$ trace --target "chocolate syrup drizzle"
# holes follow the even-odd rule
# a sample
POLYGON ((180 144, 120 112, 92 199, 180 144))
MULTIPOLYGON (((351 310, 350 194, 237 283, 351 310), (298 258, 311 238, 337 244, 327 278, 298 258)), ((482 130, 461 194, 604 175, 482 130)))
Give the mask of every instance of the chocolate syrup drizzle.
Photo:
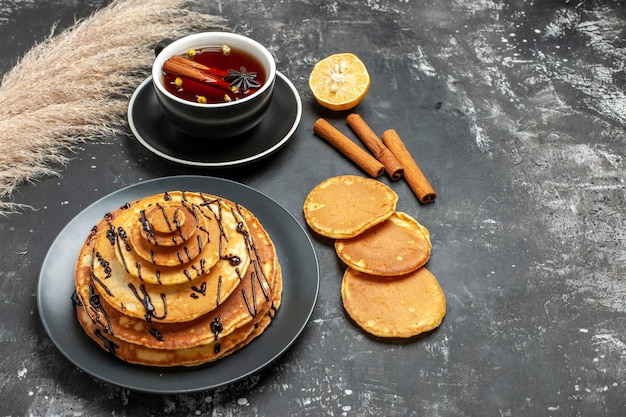
POLYGON ((94 331, 94 333, 102 342, 104 348, 109 351, 112 355, 117 356, 116 351, 119 347, 118 345, 111 340, 107 339, 97 327, 94 331))
MULTIPOLYGON (((174 226, 170 221, 166 213, 165 208, 161 204, 157 203, 156 205, 162 213, 164 219, 170 232, 177 231, 180 238, 184 243, 188 239, 185 235, 182 229, 182 225, 179 217, 180 209, 177 208, 175 209, 173 218, 174 226)), ((199 218, 193 209, 188 207, 184 205, 185 209, 192 215, 195 220, 195 226, 197 227, 199 222, 199 218)), ((172 237, 173 243, 178 244, 178 239, 176 236, 172 237)))
MULTIPOLYGON (((161 204, 157 203, 156 204, 157 208, 160 210, 167 225, 170 232, 173 231, 173 228, 166 213, 165 209, 161 204)), ((176 221, 176 220, 178 213, 178 209, 175 209, 175 213, 174 215, 175 219, 175 223, 177 223, 178 229, 179 231, 180 229, 180 223, 176 221)))
POLYGON ((88 307, 93 314, 93 318, 105 333, 109 333, 113 334, 110 319, 108 315, 102 306, 100 300, 100 296, 92 285, 90 285, 90 290, 89 303, 88 307))
POLYGON ((95 249, 93 249, 91 255, 91 259, 90 276, 93 282, 97 283, 106 293, 112 297, 114 296, 113 292, 108 288, 98 276, 94 273, 95 265, 95 260, 98 256, 96 254, 95 249))
POLYGON ((214 335, 214 340, 217 340, 219 336, 219 333, 223 330, 223 326, 221 322, 221 317, 219 314, 211 323, 210 325, 211 331, 214 335))
POLYGON ((128 286, 131 290, 137 299, 141 302, 144 307, 146 313, 144 317, 146 321, 150 323, 153 317, 158 320, 164 320, 167 316, 167 307, 166 298, 165 294, 160 294, 163 304, 164 311, 162 315, 158 316, 155 312, 156 310, 149 295, 146 290, 144 284, 140 285, 141 295, 140 295, 135 286, 131 283, 129 283, 128 286))
POLYGON ((124 247, 127 252, 131 252, 131 246, 128 240, 128 236, 125 230, 120 226, 117 229, 117 235, 121 240, 124 244, 124 247))
POLYGON ((115 244, 115 229, 113 224, 109 222, 108 225, 107 231, 106 232, 106 236, 112 246, 113 245, 115 244))
POLYGON ((146 234, 148 241, 149 241, 156 246, 158 246, 158 242, 156 238, 156 236, 149 222, 146 217, 145 213, 145 209, 140 211, 140 216, 139 220, 141 224, 143 229, 146 233, 146 234))
POLYGON ((99 263, 102 267, 105 273, 105 279, 107 279, 111 277, 112 270, 111 270, 109 262, 103 258, 101 254, 99 252, 95 252, 95 255, 99 263))
POLYGON ((193 286, 192 285, 192 290, 196 293, 198 293, 204 296, 205 294, 206 296, 206 282, 201 282, 203 283, 199 286, 201 287, 193 286))
MULTIPOLYGON (((226 259, 224 252, 224 247, 228 242, 228 238, 227 234, 224 229, 223 222, 223 217, 221 199, 219 198, 213 199, 205 198, 203 193, 201 194, 204 201, 200 206, 208 208, 212 213, 214 217, 217 221, 220 234, 219 238, 218 251, 220 259, 226 259), (213 206, 216 204, 218 210, 215 210, 213 206)), ((203 210, 199 209, 201 213, 206 216, 203 210)))
POLYGON ((161 342, 162 342, 165 340, 163 336, 157 329, 153 328, 150 329, 150 334, 155 337, 155 339, 161 342))
MULTIPOLYGON (((252 300, 251 302, 244 288, 241 290, 243 299, 246 303, 247 308, 250 314, 255 318, 258 313, 258 306, 256 284, 258 283, 264 296, 266 301, 270 300, 267 288, 271 289, 271 285, 263 269, 258 251, 258 249, 248 231, 243 227, 243 223, 239 223, 237 230, 244 235, 248 251, 252 260, 250 267, 254 268, 250 275, 251 285, 252 300)), ((240 207, 242 206, 237 205, 237 209, 240 213, 240 207)))
POLYGON ((98 230, 98 228, 96 224, 95 226, 93 226, 87 238, 86 243, 87 246, 91 245, 91 243, 97 234, 98 230))

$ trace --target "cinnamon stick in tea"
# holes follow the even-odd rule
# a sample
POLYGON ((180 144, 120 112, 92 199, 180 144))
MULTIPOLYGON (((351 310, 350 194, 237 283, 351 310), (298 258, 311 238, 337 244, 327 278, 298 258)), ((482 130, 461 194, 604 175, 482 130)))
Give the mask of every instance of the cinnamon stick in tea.
POLYGON ((324 119, 320 118, 314 123, 313 127, 314 133, 332 145, 338 150, 355 163, 372 177, 376 177, 381 176, 385 169, 384 165, 377 160, 343 134, 324 119))
POLYGON ((382 141, 405 167, 404 177, 420 202, 423 204, 434 202, 437 196, 434 190, 413 158, 405 146, 402 140, 394 129, 389 129, 382 134, 382 141))
POLYGON ((169 60, 177 62, 182 64, 202 71, 207 73, 211 76, 217 78, 223 77, 228 75, 227 71, 216 68, 209 67, 193 60, 185 58, 179 55, 173 55, 169 60))
POLYGON ((173 56, 164 62, 162 69, 177 76, 181 76, 196 81, 210 85, 228 92, 232 92, 229 83, 223 80, 221 76, 209 72, 210 68, 179 56, 173 56))
POLYGON ((394 181, 400 180, 404 172, 404 168, 393 153, 387 148, 375 133, 363 119, 359 114, 351 114, 346 118, 347 122, 350 127, 372 153, 376 159, 380 161, 385 166, 385 170, 389 177, 394 181))

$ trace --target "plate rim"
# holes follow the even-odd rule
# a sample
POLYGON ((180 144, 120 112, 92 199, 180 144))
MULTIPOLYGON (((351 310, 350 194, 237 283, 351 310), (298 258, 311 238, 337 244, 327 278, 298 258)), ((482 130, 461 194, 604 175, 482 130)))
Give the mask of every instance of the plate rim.
MULTIPOLYGON (((39 317, 46 333, 58 351, 76 367, 95 378, 113 385, 139 392, 154 394, 178 394, 198 392, 214 389, 234 383, 260 372, 281 357, 299 339, 310 320, 316 305, 320 286, 319 262, 311 239, 302 226, 292 214, 272 198, 248 185, 224 178, 198 175, 181 175, 154 178, 121 188, 102 197, 83 209, 66 224, 54 239, 41 263, 38 279, 36 295, 39 317), (257 204, 265 205, 275 213, 277 208, 281 211, 280 215, 271 215, 276 217, 291 219, 298 227, 293 234, 306 243, 305 251, 310 253, 315 270, 308 278, 315 276, 314 290, 309 296, 310 305, 305 306, 306 312, 296 324, 297 328, 286 343, 282 344, 266 359, 233 377, 225 378, 222 381, 204 384, 186 385, 179 376, 176 380, 177 387, 148 388, 145 384, 125 382, 122 377, 134 374, 136 380, 141 380, 143 374, 150 373, 162 375, 171 374, 178 376, 188 373, 196 373, 211 372, 211 368, 229 360, 237 360, 237 355, 252 354, 244 348, 216 362, 196 367, 180 367, 170 368, 148 367, 126 363, 117 358, 112 357, 82 333, 85 337, 84 344, 92 348, 96 358, 89 365, 75 359, 60 341, 60 336, 51 327, 52 318, 44 316, 48 308, 48 298, 44 292, 46 286, 45 269, 54 253, 57 245, 72 229, 77 223, 86 222, 91 219, 92 223, 105 214, 99 207, 109 201, 124 198, 125 194, 143 195, 140 190, 154 186, 164 187, 168 184, 184 184, 185 182, 216 183, 226 186, 238 188, 239 192, 248 193, 250 197, 259 199, 257 204), (93 370, 109 363, 123 370, 123 375, 116 379, 93 370)), ((283 311, 287 304, 283 302, 276 318, 268 328, 268 331, 282 323, 293 325, 292 321, 278 320, 289 313, 283 311)), ((73 270, 75 253, 65 256, 73 270)), ((67 306, 73 311, 71 304, 71 294, 64 294, 67 298, 67 306)), ((294 274, 293 281, 302 280, 305 274, 294 274)), ((78 238, 81 245, 88 232, 78 238)), ((67 326, 80 327, 77 320, 67 326)), ((281 242, 275 242, 278 252, 281 242)), ((289 250, 284 246, 281 251, 289 250)), ((65 283, 71 290, 71 284, 65 283)), ((284 284, 283 292, 287 291, 284 284)))
POLYGON ((141 135, 136 125, 133 114, 135 103, 139 95, 152 79, 152 75, 148 76, 135 90, 131 96, 127 111, 127 117, 131 131, 133 135, 141 145, 154 154, 167 160, 184 165, 191 166, 209 168, 217 168, 232 167, 247 164, 256 161, 272 154, 281 148, 292 138, 300 123, 302 116, 303 108, 301 98, 294 84, 280 71, 276 71, 276 75, 285 83, 291 92, 296 103, 296 111, 293 123, 289 130, 284 137, 267 149, 261 152, 247 157, 218 162, 212 162, 192 161, 174 156, 155 148, 141 135))

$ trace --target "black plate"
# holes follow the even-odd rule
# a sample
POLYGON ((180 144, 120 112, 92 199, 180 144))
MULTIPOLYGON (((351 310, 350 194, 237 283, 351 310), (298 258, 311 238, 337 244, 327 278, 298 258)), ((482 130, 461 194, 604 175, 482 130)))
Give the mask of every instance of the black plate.
POLYGON ((134 390, 152 393, 185 393, 211 389, 232 383, 261 370, 279 357, 296 341, 312 314, 319 288, 319 270, 316 256, 308 235, 294 217, 275 201, 246 185, 223 179, 199 176, 176 176, 151 180, 127 187, 98 200, 80 213, 62 230, 51 246, 41 267, 37 295, 39 313, 46 331, 59 350, 80 369, 104 381, 134 390), (198 367, 173 369, 136 366, 125 363, 104 351, 84 333, 77 321, 71 298, 74 291, 74 265, 80 248, 90 229, 107 213, 141 197, 170 190, 201 191, 225 197, 246 207, 256 215, 275 243, 284 278, 282 302, 275 318, 262 335, 240 350, 214 363, 198 367))
POLYGON ((275 88, 270 106, 262 121, 253 129, 239 137, 216 141, 198 139, 187 135, 178 130, 163 114, 154 91, 151 75, 138 87, 131 98, 128 111, 128 119, 132 132, 141 144, 154 153, 169 160, 186 165, 206 167, 225 167, 246 164, 271 155, 287 143, 298 127, 302 113, 302 105, 298 92, 291 82, 281 73, 277 72, 275 88))

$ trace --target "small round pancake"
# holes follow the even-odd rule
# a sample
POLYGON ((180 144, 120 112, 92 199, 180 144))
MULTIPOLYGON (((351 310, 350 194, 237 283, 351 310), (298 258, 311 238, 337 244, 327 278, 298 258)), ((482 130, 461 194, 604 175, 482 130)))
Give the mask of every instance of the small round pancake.
POLYGON ((323 236, 335 239, 354 237, 375 225, 381 223, 392 215, 395 209, 398 198, 397 194, 386 185, 377 180, 358 176, 347 175, 330 178, 315 186, 305 199, 303 210, 307 224, 316 232, 323 236))
POLYGON ((408 214, 400 212, 396 212, 383 222, 350 239, 340 239, 335 241, 335 249, 340 259, 351 268, 364 273, 383 276, 395 276, 409 273, 425 265, 430 257, 432 247, 428 230, 408 214))
POLYGON ((385 338, 409 338, 431 330, 439 326, 445 314, 446 308, 445 296, 435 277, 425 268, 421 268, 409 274, 397 277, 383 277, 366 274, 348 268, 344 275, 342 283, 342 299, 345 310, 358 326, 367 332, 375 336, 385 338))
MULTIPOLYGON (((219 223, 209 211, 201 212, 196 207, 186 205, 181 203, 174 205, 166 205, 157 203, 155 208, 140 211, 138 223, 132 216, 128 217, 125 225, 118 226, 128 231, 131 250, 126 253, 127 262, 131 264, 148 262, 156 267, 161 266, 177 266, 196 258, 203 250, 205 254, 205 268, 211 268, 217 261, 219 239, 212 239, 219 236, 219 223), (212 258, 206 259, 206 254, 213 254, 212 258), (206 247, 213 244, 213 248, 206 247)), ((147 274, 146 278, 153 283, 159 283, 153 274, 147 274)), ((167 285, 167 283, 161 277, 161 283, 167 285)), ((139 271, 133 272, 138 275, 139 271)))

